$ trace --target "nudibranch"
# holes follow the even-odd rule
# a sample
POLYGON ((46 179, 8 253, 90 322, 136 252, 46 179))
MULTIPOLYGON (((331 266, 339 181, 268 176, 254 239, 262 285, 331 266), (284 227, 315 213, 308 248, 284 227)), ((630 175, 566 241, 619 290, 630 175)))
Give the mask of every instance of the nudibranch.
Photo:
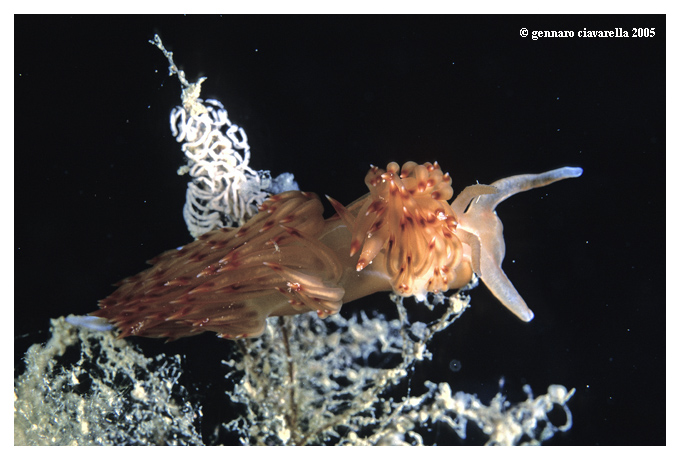
POLYGON ((442 173, 438 164, 406 162, 401 168, 392 162, 384 170, 373 166, 365 178, 369 193, 346 207, 328 196, 337 214, 324 221, 322 203, 314 193, 290 191, 273 196, 263 203, 258 214, 240 228, 223 228, 206 233, 187 245, 163 253, 149 262, 153 267, 120 282, 117 290, 99 303, 100 309, 92 314, 104 318, 117 327, 123 337, 132 335, 173 339, 214 331, 221 337, 230 339, 259 336, 264 330, 266 318, 315 311, 322 317, 338 313, 342 304, 379 291, 392 291, 402 296, 423 296, 465 286, 477 275, 502 304, 524 321, 531 321, 533 314, 501 268, 505 252, 502 224, 495 211, 497 205, 514 194, 564 179, 578 177, 582 172, 581 168, 566 167, 543 173, 513 176, 485 185, 468 186, 450 203, 453 194, 450 175, 442 173))

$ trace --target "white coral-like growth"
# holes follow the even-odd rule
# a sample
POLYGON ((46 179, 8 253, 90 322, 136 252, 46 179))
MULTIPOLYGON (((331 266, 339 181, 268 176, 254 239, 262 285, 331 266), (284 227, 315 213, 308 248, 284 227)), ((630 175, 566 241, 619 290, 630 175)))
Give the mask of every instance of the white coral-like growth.
POLYGON ((225 425, 228 430, 239 434, 241 442, 248 445, 306 445, 327 444, 350 445, 425 445, 423 436, 434 423, 447 424, 462 439, 466 439, 468 421, 480 428, 491 445, 540 444, 558 432, 570 430, 572 423, 571 414, 566 404, 574 392, 560 385, 551 385, 545 395, 535 397, 527 384, 524 389, 528 399, 513 405, 499 393, 486 405, 475 395, 452 391, 448 383, 425 382, 426 392, 418 396, 412 395, 410 387, 405 396, 396 389, 403 379, 412 374, 418 363, 433 358, 427 346, 434 335, 448 328, 469 305, 469 297, 456 293, 450 297, 438 296, 427 306, 443 303, 447 306, 441 317, 427 324, 417 322, 410 324, 403 298, 392 295, 400 317, 391 321, 378 314, 372 318, 364 313, 349 319, 337 314, 323 320, 313 313, 270 320, 262 337, 236 341, 242 354, 225 363, 234 370, 227 377, 236 381, 235 389, 229 392, 230 399, 243 405, 244 413, 225 425), (554 425, 547 415, 554 410, 563 411, 567 421, 561 426, 554 425), (381 356, 381 365, 375 367, 368 364, 369 356, 381 356))
POLYGON ((201 409, 191 403, 188 391, 179 384, 182 364, 179 356, 159 355, 153 358, 145 356, 127 341, 115 338, 113 331, 105 331, 81 317, 70 316, 51 320, 51 337, 47 343, 32 345, 24 356, 26 371, 14 381, 14 445, 203 445, 196 423, 201 415, 201 409))

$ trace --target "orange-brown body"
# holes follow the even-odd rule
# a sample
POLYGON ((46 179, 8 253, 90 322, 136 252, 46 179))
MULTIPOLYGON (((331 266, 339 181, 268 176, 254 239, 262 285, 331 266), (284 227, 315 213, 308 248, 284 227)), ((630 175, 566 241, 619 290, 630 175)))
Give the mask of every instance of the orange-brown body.
POLYGON ((534 316, 500 268, 505 252, 501 223, 494 210, 497 204, 516 193, 582 174, 580 168, 563 168, 541 174, 516 176, 497 181, 490 185, 475 185, 465 188, 451 204, 447 201, 453 197, 449 174, 443 174, 437 164, 408 162, 400 169, 396 163, 390 163, 385 170, 372 167, 365 179, 370 193, 346 207, 329 197, 338 214, 324 221, 323 207, 318 197, 310 193, 291 191, 273 196, 261 206, 259 213, 239 229, 225 228, 209 232, 183 247, 165 252, 151 261, 152 267, 123 281, 115 292, 100 302, 100 309, 92 315, 106 318, 120 329, 122 336, 135 335, 173 339, 213 331, 223 338, 253 337, 263 333, 266 318, 315 311, 322 317, 339 312, 342 304, 378 291, 393 291, 400 295, 423 297, 429 292, 441 292, 466 286, 475 272, 500 301, 522 320, 529 321, 534 316))

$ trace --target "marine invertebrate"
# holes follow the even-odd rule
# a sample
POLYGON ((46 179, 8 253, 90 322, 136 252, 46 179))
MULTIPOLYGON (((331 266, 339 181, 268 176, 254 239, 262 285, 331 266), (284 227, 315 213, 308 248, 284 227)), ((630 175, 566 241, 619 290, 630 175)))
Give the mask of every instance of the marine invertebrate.
MULTIPOLYGON (((468 436, 467 425, 475 425, 488 437, 487 444, 503 445, 522 444, 539 444, 560 431, 567 431, 573 423, 567 403, 576 390, 552 384, 544 395, 535 397, 529 385, 523 386, 527 400, 516 405, 499 393, 489 402, 480 400, 477 396, 453 389, 447 382, 427 381, 421 386, 410 380, 416 375, 424 376, 421 362, 441 359, 442 350, 431 346, 431 339, 441 331, 450 329, 469 306, 470 297, 459 291, 449 297, 437 296, 445 304, 428 324, 410 321, 403 296, 389 295, 398 314, 398 319, 390 320, 378 312, 347 315, 334 315, 322 320, 312 313, 269 320, 262 337, 234 342, 240 352, 224 363, 231 369, 228 377, 236 385, 226 393, 231 401, 242 404, 247 410, 234 416, 225 428, 238 434, 240 443, 250 445, 417 445, 448 442, 436 432, 447 433, 447 425, 463 440, 468 436), (368 356, 379 354, 382 365, 370 365, 368 356), (566 420, 560 427, 549 420, 562 419, 561 412, 566 420)), ((437 379, 445 378, 445 373, 436 373, 437 379)))
MULTIPOLYGON (((407 163, 403 168, 391 163, 386 169, 372 168, 367 178, 370 194, 346 208, 334 201, 339 216, 324 221, 319 200, 314 194, 291 192, 274 197, 261 207, 261 213, 241 229, 225 229, 157 258, 154 268, 132 279, 102 303, 109 310, 99 316, 62 318, 53 322, 53 338, 43 350, 35 344, 26 355, 27 373, 15 381, 15 444, 52 443, 145 444, 218 442, 209 410, 232 418, 223 428, 237 434, 242 444, 423 444, 434 423, 446 424, 465 439, 467 420, 477 424, 493 444, 539 443, 572 424, 566 403, 574 392, 559 385, 550 386, 546 395, 537 398, 527 389, 527 400, 513 407, 499 393, 487 407, 474 396, 452 391, 447 382, 416 384, 411 378, 418 362, 433 358, 427 346, 433 335, 449 327, 470 303, 463 290, 446 298, 448 306, 438 321, 410 322, 401 296, 391 295, 400 319, 389 320, 381 314, 324 317, 339 310, 342 303, 380 289, 420 297, 433 291, 435 304, 446 299, 441 291, 480 279, 485 254, 491 262, 490 275, 503 258, 493 230, 502 238, 493 210, 496 204, 525 185, 532 186, 580 174, 578 169, 541 175, 534 184, 526 178, 509 187, 476 185, 465 190, 453 203, 449 177, 435 165, 407 163), (174 338, 213 329, 227 337, 255 334, 267 316, 287 315, 314 309, 320 314, 294 315, 267 322, 261 337, 234 342, 238 349, 227 362, 230 406, 213 403, 193 407, 179 383, 179 357, 145 358, 125 341, 115 340, 106 317, 123 329, 122 333, 174 338), (556 428, 547 417, 555 406, 563 406, 567 422, 556 428), (493 202, 470 212, 483 198, 494 196, 493 202), (408 380, 406 392, 395 395, 396 384, 408 380), (382 362, 376 366, 368 357, 378 353, 382 362), (484 225, 489 225, 489 244, 485 243, 484 225), (243 404, 243 412, 233 410, 232 403, 243 404)), ((175 133, 186 130, 179 140, 204 139, 182 150, 204 163, 193 177, 220 178, 238 157, 216 133, 223 128, 220 103, 197 100, 197 90, 184 115, 170 118, 175 133), (203 115, 213 122, 198 123, 203 115)), ((202 217, 216 217, 217 226, 246 220, 245 207, 231 204, 256 202, 265 196, 260 182, 247 180, 226 183, 233 201, 214 201, 216 211, 186 221, 193 235, 208 232, 213 224, 202 217)), ((201 392, 202 384, 188 386, 201 392)))
POLYGON ((271 197, 260 206, 259 213, 239 229, 224 228, 203 234, 195 241, 180 248, 168 251, 150 261, 153 267, 122 281, 118 290, 100 302, 100 309, 92 314, 108 319, 120 329, 123 336, 136 335, 174 339, 213 330, 224 338, 254 337, 263 333, 266 318, 315 311, 322 317, 339 312, 342 304, 375 292, 393 291, 400 295, 423 297, 429 292, 437 293, 465 286, 477 275, 498 299, 520 319, 528 322, 534 316, 501 268, 505 250, 501 222, 494 210, 499 203, 516 193, 581 175, 581 168, 562 168, 540 174, 514 176, 486 185, 475 185, 465 188, 451 204, 447 202, 453 195, 450 176, 442 173, 438 164, 408 162, 401 167, 391 162, 385 170, 373 166, 365 178, 370 193, 346 207, 331 199, 338 215, 324 221, 320 199, 312 193, 289 191, 271 197))

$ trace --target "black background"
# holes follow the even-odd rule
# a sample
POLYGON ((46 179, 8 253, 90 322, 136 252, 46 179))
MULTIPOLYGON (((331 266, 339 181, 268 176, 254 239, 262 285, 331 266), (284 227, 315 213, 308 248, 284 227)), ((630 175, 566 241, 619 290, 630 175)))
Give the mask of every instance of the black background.
MULTIPOLYGON (((173 17, 99 16, 16 16, 15 21, 15 309, 14 314, 15 356, 48 337, 49 318, 95 311, 97 301, 112 292, 111 284, 145 268, 146 259, 191 240, 182 218, 187 178, 175 173, 185 160, 167 125, 171 108, 179 103, 180 86, 159 50, 147 42, 157 32, 191 82, 205 74, 202 97, 222 100, 232 121, 245 129, 251 145, 253 168, 293 172, 302 189, 330 195, 346 205, 366 192, 363 180, 370 164, 436 161, 452 175, 454 190, 521 173, 536 173, 564 166, 582 166, 584 176, 518 195, 499 206, 507 248, 504 269, 537 317, 526 325, 504 309, 482 285, 472 291, 472 308, 432 344, 435 360, 416 368, 416 374, 489 399, 498 391, 498 379, 505 377, 505 392, 513 401, 523 400, 522 385, 528 382, 538 395, 554 382, 577 390, 570 404, 575 426, 549 443, 576 445, 666 444, 665 347, 665 85, 666 21, 664 16, 177 16, 173 17), (655 27, 654 38, 522 38, 519 30, 611 30, 655 27), (452 358, 462 362, 458 373, 448 367, 452 358)), ((149 354, 162 351, 186 355, 187 374, 205 404, 204 432, 228 417, 209 398, 221 399, 220 363, 232 344, 208 334, 167 344, 155 340, 135 339, 149 354)), ((343 306, 343 312, 366 310, 394 311, 385 293, 343 306)), ((447 427, 434 428, 431 443, 457 444, 447 427)))

